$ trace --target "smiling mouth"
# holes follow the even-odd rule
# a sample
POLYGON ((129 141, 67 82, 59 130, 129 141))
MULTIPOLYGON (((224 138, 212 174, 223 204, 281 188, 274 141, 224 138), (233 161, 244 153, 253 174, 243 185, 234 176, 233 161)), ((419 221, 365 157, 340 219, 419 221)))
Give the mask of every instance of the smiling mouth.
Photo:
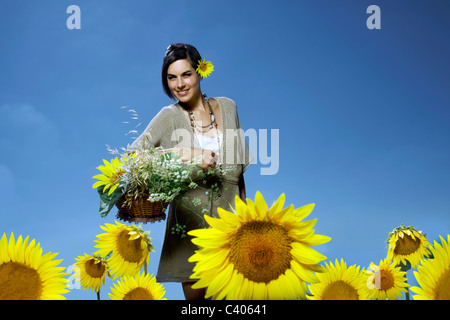
POLYGON ((181 96, 182 96, 186 95, 189 90, 188 88, 187 90, 181 91, 177 91, 177 94, 181 96))

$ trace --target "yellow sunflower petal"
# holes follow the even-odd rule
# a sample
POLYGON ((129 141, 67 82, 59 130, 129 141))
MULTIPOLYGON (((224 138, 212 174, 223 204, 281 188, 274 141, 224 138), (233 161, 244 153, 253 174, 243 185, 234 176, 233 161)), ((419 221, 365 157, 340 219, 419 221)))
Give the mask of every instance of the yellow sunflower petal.
POLYGON ((204 215, 205 221, 212 227, 216 229, 225 233, 231 232, 233 230, 233 226, 227 223, 223 223, 222 220, 206 215, 204 215))
POLYGON ((267 215, 269 219, 273 219, 273 215, 278 212, 281 211, 284 205, 285 201, 285 195, 283 192, 276 201, 270 208, 267 215))
POLYGON ((414 300, 450 300, 450 245, 449 247, 450 239, 450 235, 447 235, 447 241, 441 236, 439 236, 441 243, 434 241, 434 245, 429 248, 433 255, 433 259, 422 259, 417 267, 417 271, 413 272, 419 286, 415 286, 410 289, 413 292, 417 294, 412 296, 414 300))

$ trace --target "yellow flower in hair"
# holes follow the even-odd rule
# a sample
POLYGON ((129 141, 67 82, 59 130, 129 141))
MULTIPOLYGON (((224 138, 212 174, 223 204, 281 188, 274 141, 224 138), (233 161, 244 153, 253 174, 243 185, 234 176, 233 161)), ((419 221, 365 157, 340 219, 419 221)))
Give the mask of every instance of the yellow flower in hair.
POLYGON ((206 78, 214 69, 214 67, 210 61, 205 61, 205 59, 202 60, 204 61, 200 60, 198 61, 198 65, 196 71, 202 78, 206 78))

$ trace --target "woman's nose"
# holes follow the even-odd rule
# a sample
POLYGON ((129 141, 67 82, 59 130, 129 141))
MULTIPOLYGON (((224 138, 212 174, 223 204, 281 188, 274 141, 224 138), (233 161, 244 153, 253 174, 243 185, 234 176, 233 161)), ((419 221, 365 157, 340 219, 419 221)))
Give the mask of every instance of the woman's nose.
POLYGON ((177 81, 177 88, 181 89, 182 88, 186 85, 185 84, 182 78, 178 78, 177 81))

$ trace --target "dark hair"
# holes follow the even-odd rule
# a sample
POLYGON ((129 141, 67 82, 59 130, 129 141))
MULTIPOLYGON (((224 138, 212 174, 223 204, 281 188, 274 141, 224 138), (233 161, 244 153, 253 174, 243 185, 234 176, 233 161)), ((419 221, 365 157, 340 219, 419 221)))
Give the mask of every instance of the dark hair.
POLYGON ((202 60, 200 54, 194 46, 188 44, 180 43, 175 43, 170 45, 167 49, 163 60, 162 71, 162 83, 164 91, 170 98, 175 100, 175 97, 172 93, 168 85, 167 80, 167 72, 169 65, 175 61, 183 59, 188 59, 194 69, 197 69, 199 59, 202 60))

